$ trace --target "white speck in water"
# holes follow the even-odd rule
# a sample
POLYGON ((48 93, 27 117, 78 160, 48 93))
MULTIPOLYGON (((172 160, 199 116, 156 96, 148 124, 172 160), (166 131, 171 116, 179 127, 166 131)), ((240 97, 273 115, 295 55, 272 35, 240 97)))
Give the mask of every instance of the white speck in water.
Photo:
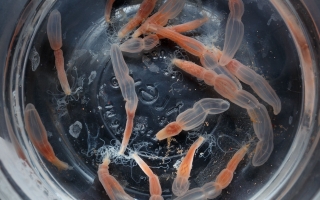
POLYGON ((85 49, 81 49, 79 50, 75 50, 73 56, 72 54, 72 58, 67 62, 67 66, 70 67, 74 66, 74 65, 78 58, 79 58, 85 54, 86 52, 87 54, 87 50, 85 49))
POLYGON ((98 62, 97 58, 98 58, 99 55, 90 50, 89 49, 90 56, 91 54, 91 59, 90 64, 93 64, 96 60, 98 62))
POLYGON ((78 137, 82 129, 82 125, 81 122, 77 121, 69 127, 69 132, 71 135, 72 136, 75 138, 79 138, 78 137))
POLYGON ((32 71, 35 71, 38 67, 40 63, 40 58, 39 54, 36 50, 35 47, 32 47, 31 51, 29 55, 29 60, 31 61, 32 71))
POLYGON ((148 67, 151 72, 155 72, 155 73, 159 72, 159 67, 153 63, 151 63, 149 67, 148 67))
POLYGON ((266 1, 254 0, 250 0, 246 3, 249 3, 256 2, 259 9, 262 10, 263 10, 264 5, 265 6, 268 6, 268 2, 266 1))
POLYGON ((281 19, 279 15, 275 13, 273 13, 267 23, 268 27, 271 23, 273 21, 271 20, 276 21, 281 19))
POLYGON ((181 163, 183 158, 182 158, 178 160, 177 160, 173 166, 175 169, 178 169, 181 163))
POLYGON ((47 130, 47 135, 48 137, 52 137, 53 136, 52 132, 48 131, 47 130))
POLYGON ((293 124, 292 123, 293 117, 291 115, 289 118, 289 125, 293 124))
POLYGON ((119 10, 120 20, 118 21, 124 21, 127 17, 126 12, 122 9, 119 10))
POLYGON ((88 85, 90 85, 96 77, 97 74, 96 71, 92 71, 89 77, 88 78, 89 80, 88 85))

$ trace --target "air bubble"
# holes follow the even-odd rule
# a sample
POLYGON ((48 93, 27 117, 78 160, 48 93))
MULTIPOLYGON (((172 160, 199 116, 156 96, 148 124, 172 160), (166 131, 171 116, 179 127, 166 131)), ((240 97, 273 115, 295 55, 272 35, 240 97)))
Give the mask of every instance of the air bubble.
POLYGON ((115 88, 119 88, 119 85, 117 80, 115 76, 113 76, 110 81, 110 83, 111 87, 115 88))

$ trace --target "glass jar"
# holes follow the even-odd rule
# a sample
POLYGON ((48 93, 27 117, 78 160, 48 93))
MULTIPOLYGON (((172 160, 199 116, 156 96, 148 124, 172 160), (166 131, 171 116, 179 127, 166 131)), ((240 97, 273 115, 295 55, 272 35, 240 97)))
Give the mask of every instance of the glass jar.
MULTIPOLYGON (((112 12, 112 25, 104 22, 105 1, 74 0, 62 1, 21 0, 17 2, 3 1, 0 26, 1 97, 0 108, 0 165, 0 199, 104 199, 108 198, 97 177, 97 169, 106 151, 115 150, 120 144, 126 119, 123 98, 113 72, 110 57, 110 44, 124 42, 116 39, 116 33, 136 12, 141 1, 115 1, 112 12), (72 170, 60 171, 42 157, 31 143, 24 128, 23 114, 26 103, 34 103, 47 131, 48 139, 58 157, 72 166, 72 170), (62 17, 63 50, 65 58, 65 66, 72 91, 71 96, 65 96, 58 84, 53 53, 47 38, 46 27, 49 14, 53 9, 59 9, 62 17)), ((313 0, 296 1, 274 0, 266 1, 244 0, 245 11, 242 21, 244 25, 244 39, 235 57, 265 78, 275 90, 282 102, 282 111, 277 115, 273 115, 271 107, 266 105, 274 130, 274 149, 268 161, 260 167, 254 167, 251 163, 254 147, 237 168, 232 182, 217 199, 318 199, 319 195, 319 137, 318 99, 319 95, 318 73, 319 67, 319 4, 313 0)), ((201 98, 222 98, 211 87, 170 65, 171 58, 176 57, 198 62, 199 60, 169 40, 161 40, 161 44, 151 50, 135 55, 123 54, 134 80, 139 102, 134 123, 134 127, 128 149, 137 152, 160 178, 164 199, 172 199, 171 188, 177 166, 194 140, 200 135, 205 135, 207 139, 195 156, 190 179, 191 188, 200 187, 207 182, 212 181, 225 166, 237 149, 247 142, 255 143, 254 133, 250 119, 245 110, 231 103, 230 109, 221 115, 209 115, 204 124, 195 130, 183 133, 171 140, 160 142, 155 140, 154 134, 201 98)), ((209 48, 223 48, 225 26, 229 11, 227 1, 189 0, 177 18, 168 21, 173 25, 208 16, 210 20, 201 27, 185 34, 202 42, 209 48)), ((131 196, 137 199, 149 199, 148 179, 134 161, 124 157, 112 161, 109 170, 131 196)), ((243 89, 255 94, 250 87, 243 83, 243 89)), ((159 8, 163 1, 158 1, 155 10, 159 8)))

